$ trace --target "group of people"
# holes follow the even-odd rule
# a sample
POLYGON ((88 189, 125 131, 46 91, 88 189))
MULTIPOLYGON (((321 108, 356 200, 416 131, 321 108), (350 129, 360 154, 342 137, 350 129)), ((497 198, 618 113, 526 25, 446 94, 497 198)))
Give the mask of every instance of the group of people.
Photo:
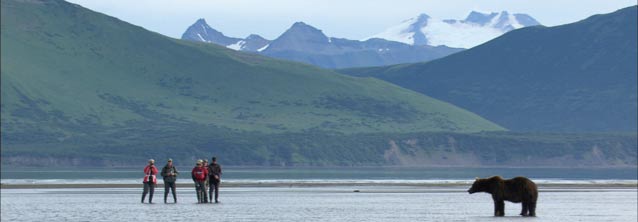
MULTIPOLYGON (((221 166, 217 162, 216 156, 211 158, 211 162, 209 165, 207 160, 197 160, 196 165, 191 171, 191 175, 195 185, 198 203, 213 203, 213 192, 214 194, 214 202, 219 203, 218 198, 222 172, 221 166)), ((172 159, 168 159, 167 164, 162 168, 161 175, 163 177, 165 189, 164 196, 164 203, 167 203, 167 198, 170 190, 171 191, 175 203, 177 203, 176 190, 175 182, 179 173, 173 163, 172 159)), ((143 203, 148 193, 149 196, 148 202, 152 204, 154 189, 157 183, 157 178, 158 170, 155 166, 155 160, 150 159, 147 166, 143 169, 145 174, 143 181, 144 187, 141 202, 143 203)))

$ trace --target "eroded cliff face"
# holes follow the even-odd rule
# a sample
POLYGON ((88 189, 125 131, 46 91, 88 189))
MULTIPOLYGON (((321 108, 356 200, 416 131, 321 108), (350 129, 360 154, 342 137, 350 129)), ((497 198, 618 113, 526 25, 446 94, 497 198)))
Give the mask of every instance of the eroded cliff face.
POLYGON ((637 167, 638 135, 630 133, 626 134, 550 134, 501 132, 499 133, 478 133, 472 134, 450 133, 380 134, 272 134, 233 137, 230 139, 209 141, 190 149, 180 147, 173 149, 162 149, 155 147, 148 152, 140 152, 144 147, 119 147, 117 155, 104 155, 96 153, 73 153, 73 147, 56 149, 68 151, 66 153, 20 152, 2 149, 2 166, 17 167, 73 167, 77 166, 98 167, 128 167, 144 165, 148 158, 160 159, 171 158, 180 163, 191 163, 198 159, 209 158, 211 154, 222 157, 225 161, 225 165, 238 166, 293 167, 322 167, 381 166, 432 167, 571 167, 589 168, 637 167))
POLYGON ((137 164, 114 160, 93 158, 77 157, 48 157, 26 156, 22 155, 20 156, 2 157, 2 166, 25 167, 66 167, 83 166, 106 167, 136 166, 144 165, 144 161, 137 164))
POLYGON ((405 166, 452 166, 475 167, 637 167, 636 153, 618 151, 627 150, 625 146, 633 146, 629 144, 615 143, 591 144, 562 144, 565 149, 547 152, 541 147, 535 152, 530 152, 529 148, 519 146, 503 144, 496 144, 489 146, 467 143, 463 141, 460 144, 454 136, 447 136, 447 141, 443 142, 423 141, 415 138, 400 140, 389 140, 383 156, 385 161, 388 165, 405 166))

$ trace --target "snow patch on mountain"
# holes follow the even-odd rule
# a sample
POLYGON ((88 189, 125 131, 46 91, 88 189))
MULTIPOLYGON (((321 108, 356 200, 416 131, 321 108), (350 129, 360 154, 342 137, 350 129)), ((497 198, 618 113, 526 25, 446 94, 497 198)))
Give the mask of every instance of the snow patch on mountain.
POLYGON ((511 14, 506 11, 499 12, 487 13, 472 11, 464 20, 444 19, 433 18, 425 14, 406 20, 395 26, 389 28, 382 32, 364 39, 380 38, 388 40, 401 42, 412 45, 446 46, 451 47, 466 48, 470 48, 488 41, 501 35, 509 31, 527 26, 540 25, 537 21, 530 16, 525 14, 511 14))
POLYGON ((233 44, 225 46, 228 48, 235 50, 241 50, 246 42, 243 40, 241 40, 233 44))

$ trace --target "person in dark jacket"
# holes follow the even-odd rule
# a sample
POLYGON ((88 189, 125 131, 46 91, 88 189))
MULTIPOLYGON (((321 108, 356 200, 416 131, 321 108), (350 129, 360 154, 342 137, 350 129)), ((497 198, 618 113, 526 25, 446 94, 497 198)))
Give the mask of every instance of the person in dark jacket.
POLYGON ((213 192, 214 190, 215 203, 219 203, 218 198, 222 172, 221 165, 217 164, 216 157, 212 157, 212 163, 208 166, 209 176, 209 195, 211 199, 211 203, 212 202, 213 192))
POLYGON ((207 167, 203 167, 203 162, 202 160, 198 160, 196 166, 193 168, 192 173, 192 178, 195 183, 195 185, 197 196, 198 203, 204 203, 204 190, 206 178, 208 174, 207 167))
POLYGON ((141 200, 141 203, 144 203, 144 200, 146 196, 150 189, 149 199, 149 203, 152 203, 153 193, 154 195, 154 189, 157 181, 156 178, 158 171, 154 164, 155 161, 153 159, 149 159, 148 164, 144 169, 145 177, 144 175, 143 183, 144 185, 143 192, 141 200))
POLYGON ((163 168, 161 172, 161 174, 163 177, 164 184, 165 188, 164 197, 164 203, 167 203, 167 198, 170 188, 170 192, 171 190, 174 201, 174 203, 177 203, 176 194, 176 177, 178 174, 178 172, 173 164, 173 163, 172 159, 168 159, 167 163, 163 168))

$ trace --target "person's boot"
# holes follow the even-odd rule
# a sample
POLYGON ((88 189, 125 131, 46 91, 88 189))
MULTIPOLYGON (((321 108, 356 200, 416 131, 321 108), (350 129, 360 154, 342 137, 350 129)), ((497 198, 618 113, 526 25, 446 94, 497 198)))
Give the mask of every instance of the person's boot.
POLYGON ((149 197, 149 203, 152 204, 152 200, 153 196, 151 194, 149 197))
POLYGON ((143 194, 141 199, 141 203, 144 203, 144 201, 146 194, 143 194))

